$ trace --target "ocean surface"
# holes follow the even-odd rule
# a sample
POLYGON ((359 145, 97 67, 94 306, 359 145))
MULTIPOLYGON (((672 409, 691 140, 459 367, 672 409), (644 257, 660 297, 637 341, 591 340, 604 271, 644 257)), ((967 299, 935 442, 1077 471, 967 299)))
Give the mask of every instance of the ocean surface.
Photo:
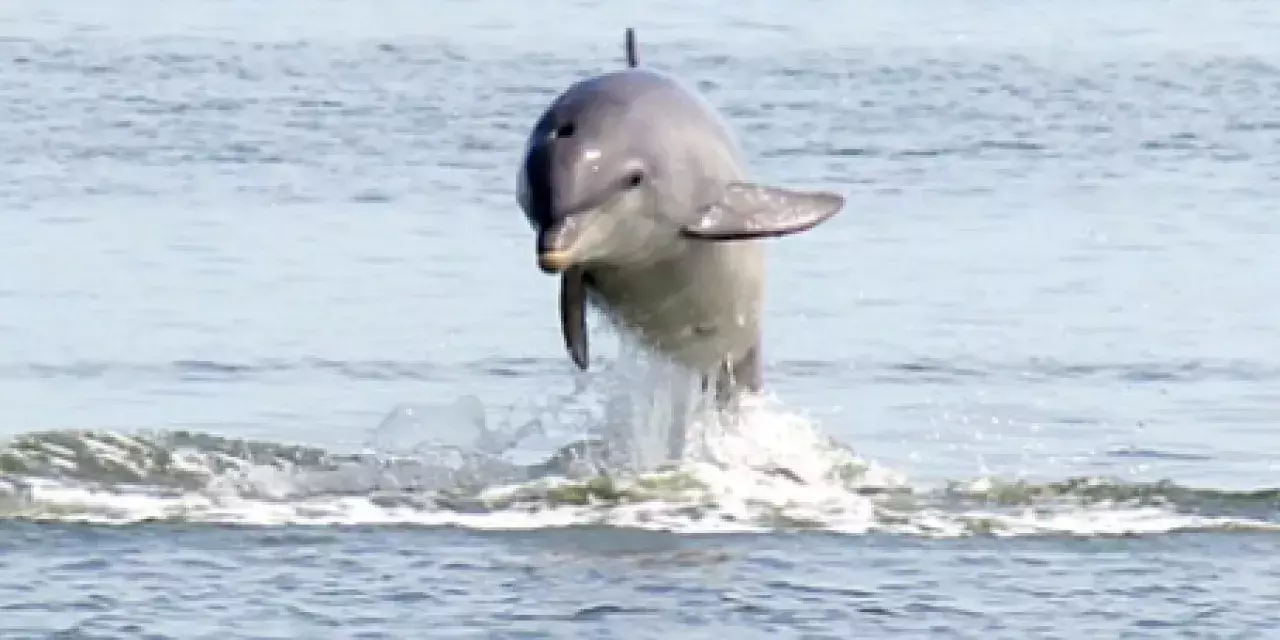
POLYGON ((1276 638, 1280 624, 1280 5, 1260 0, 990 3, 977 0, 602 3, 182 0, 5 0, 0 22, 0 638, 185 639, 524 638, 958 638, 1015 639, 1276 638), (767 392, 734 417, 688 416, 691 447, 678 467, 642 465, 640 452, 672 425, 662 368, 593 317, 593 370, 579 374, 563 350, 556 315, 556 280, 536 270, 531 232, 515 201, 516 170, 527 130, 551 98, 575 79, 621 66, 624 27, 636 26, 642 63, 677 74, 725 115, 760 182, 843 192, 845 211, 812 232, 770 242, 765 343, 767 392))

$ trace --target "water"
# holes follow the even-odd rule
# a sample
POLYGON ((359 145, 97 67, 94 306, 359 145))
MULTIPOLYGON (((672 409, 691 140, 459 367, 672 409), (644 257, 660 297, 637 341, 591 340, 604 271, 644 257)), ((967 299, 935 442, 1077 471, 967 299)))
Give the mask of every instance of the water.
POLYGON ((1280 407, 1279 246, 1280 124, 1279 11, 1264 2, 978 3, 645 4, 325 3, 7 2, 0 12, 0 274, 0 515, 0 630, 5 638, 247 638, 582 637, 1263 638, 1280 623, 1276 410, 1280 407), (647 390, 627 385, 609 333, 597 330, 595 373, 577 377, 556 333, 554 281, 535 270, 529 230, 514 204, 514 171, 526 129, 552 95, 575 77, 621 65, 621 28, 637 26, 643 61, 683 76, 727 115, 762 180, 845 192, 847 210, 814 232, 772 243, 766 353, 771 394, 736 424, 694 423, 697 449, 681 469, 598 477, 598 466, 544 464, 550 453, 593 428, 644 435, 657 427, 647 390))

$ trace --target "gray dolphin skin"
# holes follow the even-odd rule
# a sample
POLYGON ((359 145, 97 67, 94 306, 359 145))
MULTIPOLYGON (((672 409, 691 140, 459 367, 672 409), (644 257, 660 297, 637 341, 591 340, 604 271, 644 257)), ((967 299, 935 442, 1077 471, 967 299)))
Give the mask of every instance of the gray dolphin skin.
POLYGON ((715 381, 717 406, 723 410, 739 392, 762 390, 761 313, 765 270, 762 239, 800 233, 832 217, 845 205, 842 194, 796 190, 749 181, 735 138, 713 108, 671 76, 639 67, 633 29, 626 29, 626 68, 576 82, 559 95, 537 120, 527 142, 518 183, 518 201, 535 232, 539 266, 546 274, 560 273, 560 320, 565 347, 579 369, 588 370, 589 355, 586 308, 590 303, 618 327, 640 338, 642 344, 701 375, 704 391, 715 381))

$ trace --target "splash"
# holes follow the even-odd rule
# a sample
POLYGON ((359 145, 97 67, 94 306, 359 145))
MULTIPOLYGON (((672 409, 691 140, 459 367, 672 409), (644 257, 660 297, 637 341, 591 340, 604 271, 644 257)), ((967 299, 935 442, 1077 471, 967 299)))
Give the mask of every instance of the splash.
POLYGON ((284 443, 242 440, 191 432, 46 431, 19 435, 0 447, 0 519, 111 524, 169 522, 257 525, 405 525, 517 530, 594 525, 666 530, 680 534, 812 530, 858 535, 872 533, 928 537, 1064 535, 1148 535, 1179 531, 1276 530, 1280 491, 1214 492, 1165 483, 1135 484, 1100 478, 1078 478, 1043 484, 988 478, 952 482, 942 487, 921 487, 827 436, 817 422, 767 396, 745 397, 735 412, 714 412, 693 379, 624 345, 622 355, 600 375, 576 380, 572 390, 551 394, 524 412, 493 421, 477 398, 466 398, 451 406, 403 405, 371 433, 365 452, 343 453, 284 443))
POLYGON ((1280 492, 1227 493, 1197 490, 1166 483, 1139 485, 1096 479, 1079 479, 1039 485, 979 478, 931 490, 913 489, 903 477, 861 457, 822 434, 816 423, 761 397, 732 418, 704 416, 691 424, 687 460, 634 474, 573 465, 599 441, 576 441, 535 465, 520 465, 473 453, 470 460, 366 454, 336 454, 313 448, 231 439, 190 432, 132 434, 86 431, 56 431, 25 434, 12 440, 0 454, 0 518, 36 521, 104 523, 176 522, 254 525, 380 525, 457 526, 481 529, 531 529, 584 525, 631 527, 687 533, 735 532, 806 529, 852 534, 881 533, 917 536, 1135 535, 1187 530, 1272 530, 1280 492))

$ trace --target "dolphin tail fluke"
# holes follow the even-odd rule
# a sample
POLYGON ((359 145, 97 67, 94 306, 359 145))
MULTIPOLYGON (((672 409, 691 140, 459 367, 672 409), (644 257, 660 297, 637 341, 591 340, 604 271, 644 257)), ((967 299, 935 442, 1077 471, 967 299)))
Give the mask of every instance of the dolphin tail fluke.
POLYGON ((629 68, 636 68, 638 65, 638 59, 634 28, 628 27, 625 31, 625 45, 624 43, 627 64, 629 68))
POLYGON ((713 383, 715 394, 714 398, 716 410, 721 412, 730 411, 739 397, 743 392, 760 393, 763 388, 761 343, 757 336, 756 342, 744 356, 735 362, 726 361, 719 367, 714 376, 704 374, 701 381, 703 393, 710 391, 713 383))

